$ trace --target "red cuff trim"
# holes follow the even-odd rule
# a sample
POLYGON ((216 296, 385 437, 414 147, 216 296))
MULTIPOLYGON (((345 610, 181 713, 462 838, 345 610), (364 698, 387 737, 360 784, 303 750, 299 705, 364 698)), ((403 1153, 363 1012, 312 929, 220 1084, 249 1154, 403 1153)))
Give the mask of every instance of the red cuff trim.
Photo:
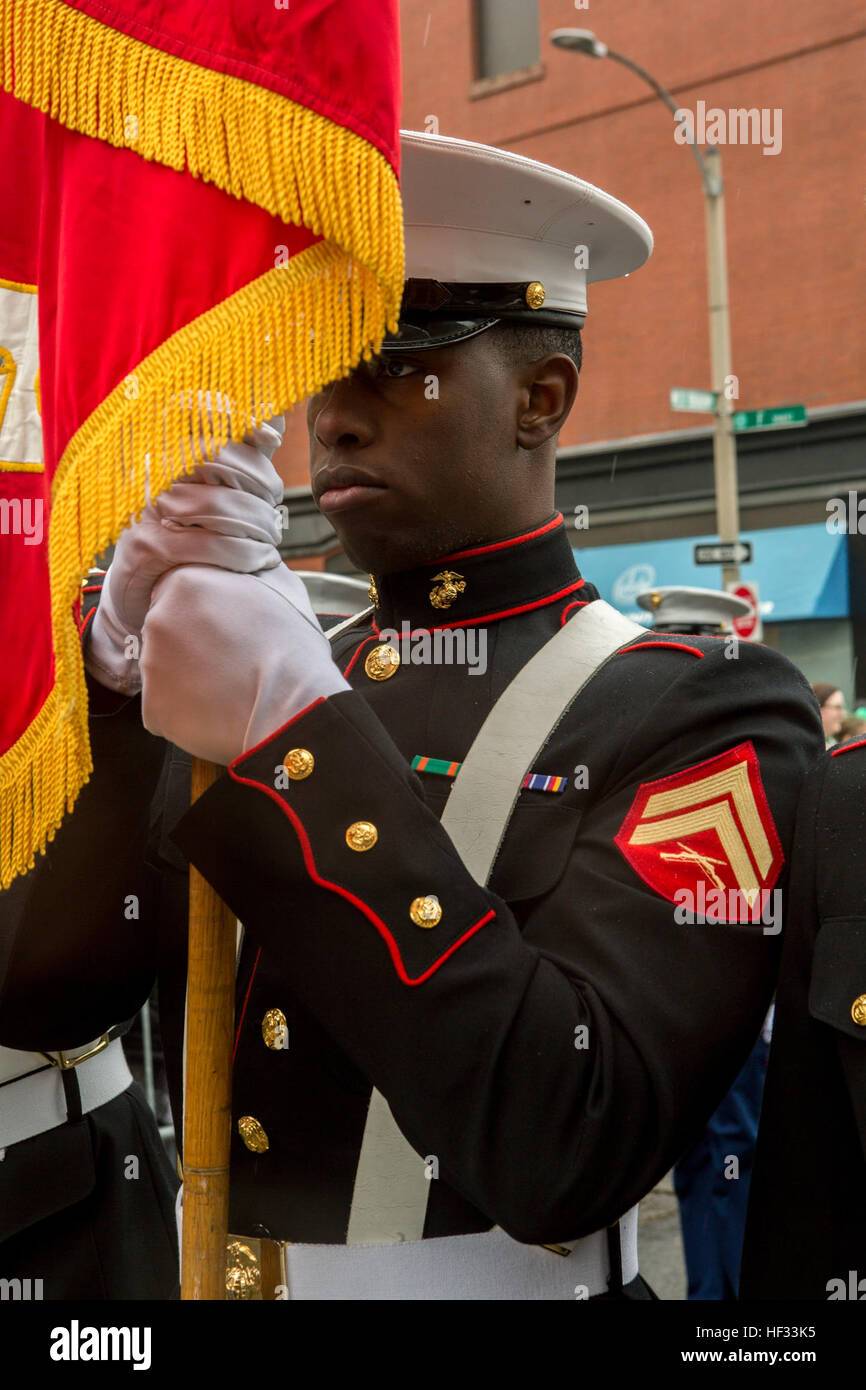
POLYGON ((420 976, 413 978, 407 974, 396 942, 389 928, 373 909, 354 893, 338 884, 324 878, 317 871, 308 835, 299 816, 273 789, 253 779, 238 775, 233 764, 229 768, 230 776, 236 781, 262 791, 269 796, 289 819, 298 838, 307 871, 314 883, 339 895, 356 907, 374 926, 386 944, 399 978, 406 985, 415 986, 424 982, 464 943, 496 915, 492 908, 448 948, 439 959, 420 976))
POLYGON ((229 772, 240 762, 268 744, 274 738, 300 719, 325 700, 326 696, 320 696, 282 725, 269 734, 256 745, 240 754, 235 758, 229 766, 229 772))
POLYGON ((98 610, 95 606, 89 612, 79 627, 79 638, 83 637, 89 624, 98 610))
POLYGON ((700 650, 687 644, 657 639, 653 641, 639 642, 622 648, 617 654, 618 655, 645 648, 660 649, 676 649, 685 651, 701 658, 706 654, 700 650))
POLYGON ((253 984, 262 952, 262 948, 259 947, 256 954, 252 969, 248 986, 240 1013, 236 1032, 232 1057, 232 1066, 234 1066, 245 1016, 247 1009, 253 984))
POLYGON ((830 755, 833 757, 847 752, 855 748, 866 747, 866 738, 859 738, 833 747, 830 751, 830 755))
POLYGON ((434 562, 437 566, 447 561, 462 559, 511 547, 521 544, 546 533, 562 524, 563 520, 561 512, 557 512, 551 520, 539 527, 515 537, 451 553, 441 557, 434 562))

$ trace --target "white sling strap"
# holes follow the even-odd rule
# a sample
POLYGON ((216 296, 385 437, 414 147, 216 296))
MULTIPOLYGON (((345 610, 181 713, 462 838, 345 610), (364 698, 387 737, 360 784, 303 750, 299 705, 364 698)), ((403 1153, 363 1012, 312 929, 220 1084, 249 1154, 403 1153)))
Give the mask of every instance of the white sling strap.
POLYGON ((493 706, 462 763, 440 820, 478 884, 486 885, 525 776, 576 696, 604 663, 622 647, 646 630, 598 599, 579 611, 526 663, 493 706))
POLYGON ((346 618, 327 631, 327 636, 330 642, 341 633, 360 621, 374 611, 374 606, 371 604, 366 608, 346 618))
MULTIPOLYGON (((452 787, 441 821, 467 868, 480 885, 487 882, 527 771, 578 694, 602 665, 622 647, 646 630, 598 599, 579 611, 524 665, 493 706, 467 754, 452 787)), ((346 1244, 386 1244, 422 1239, 430 1184, 430 1168, 402 1135, 382 1094, 373 1089, 356 1174, 346 1244)), ((358 615, 328 632, 329 639, 362 617, 358 615)))

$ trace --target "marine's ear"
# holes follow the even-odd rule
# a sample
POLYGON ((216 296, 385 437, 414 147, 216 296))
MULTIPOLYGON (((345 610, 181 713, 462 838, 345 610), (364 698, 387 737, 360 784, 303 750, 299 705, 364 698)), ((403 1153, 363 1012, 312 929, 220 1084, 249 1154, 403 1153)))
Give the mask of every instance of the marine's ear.
POLYGON ((522 399, 517 418, 517 443, 526 450, 533 450, 559 432, 568 416, 577 394, 579 377, 577 365, 572 358, 562 353, 555 353, 529 364, 522 369, 522 399))

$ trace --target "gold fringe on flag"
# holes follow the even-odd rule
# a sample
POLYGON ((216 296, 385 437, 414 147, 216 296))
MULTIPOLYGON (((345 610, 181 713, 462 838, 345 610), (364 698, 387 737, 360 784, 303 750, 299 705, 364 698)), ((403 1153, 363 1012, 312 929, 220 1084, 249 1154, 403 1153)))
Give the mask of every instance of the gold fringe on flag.
POLYGON ((395 330, 404 274, 402 211, 396 176, 383 155, 359 136, 302 105, 252 84, 202 68, 124 35, 57 0, 0 0, 3 89, 75 130, 191 174, 294 224, 305 226, 325 239, 268 271, 179 330, 136 366, 84 421, 64 451, 53 480, 48 542, 56 681, 38 716, 0 760, 0 884, 5 887, 45 848, 91 772, 84 669, 72 611, 87 569, 133 517, 176 478, 261 422, 290 408, 379 349, 385 330, 395 330), (135 115, 135 140, 130 140, 130 113, 135 115))

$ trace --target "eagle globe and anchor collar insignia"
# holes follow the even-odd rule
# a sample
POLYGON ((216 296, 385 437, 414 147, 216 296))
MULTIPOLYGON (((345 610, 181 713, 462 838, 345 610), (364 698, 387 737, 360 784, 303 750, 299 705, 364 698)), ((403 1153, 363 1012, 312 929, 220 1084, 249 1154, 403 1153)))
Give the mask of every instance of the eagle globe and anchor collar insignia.
POLYGON ((444 570, 434 576, 431 582, 435 585, 429 596, 430 603, 435 609, 447 609, 453 604, 458 595, 466 590, 466 582, 462 575, 450 570, 444 570))

